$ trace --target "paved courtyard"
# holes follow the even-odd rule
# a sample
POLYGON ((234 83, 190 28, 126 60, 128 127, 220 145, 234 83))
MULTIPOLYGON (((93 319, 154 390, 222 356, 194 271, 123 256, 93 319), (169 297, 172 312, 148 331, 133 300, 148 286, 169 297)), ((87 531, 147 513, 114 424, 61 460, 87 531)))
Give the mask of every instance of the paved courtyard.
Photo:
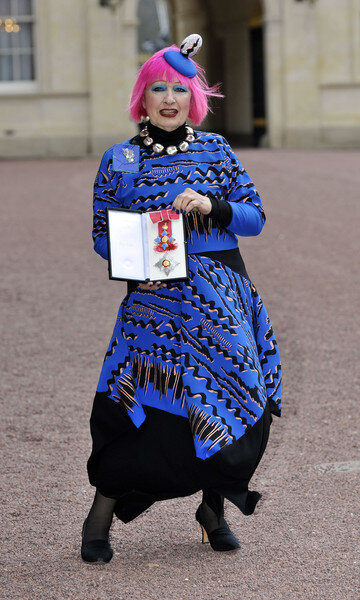
POLYGON ((283 418, 274 420, 267 450, 251 486, 264 494, 254 515, 246 518, 234 506, 227 504, 227 518, 240 539, 241 549, 235 553, 216 553, 201 544, 200 528, 193 517, 201 495, 159 503, 130 524, 115 523, 111 540, 116 554, 107 566, 86 565, 79 556, 81 527, 93 495, 87 479, 86 462, 90 447, 88 420, 102 361, 125 288, 123 283, 108 280, 107 264, 91 250, 92 186, 99 161, 92 159, 1 162, 0 166, 1 186, 1 416, 3 464, 1 494, 3 534, 1 596, 7 600, 323 600, 358 600, 359 546, 359 246, 360 152, 240 150, 239 156, 260 190, 267 216, 267 224, 259 238, 239 240, 249 273, 266 303, 278 338, 284 370, 283 418))

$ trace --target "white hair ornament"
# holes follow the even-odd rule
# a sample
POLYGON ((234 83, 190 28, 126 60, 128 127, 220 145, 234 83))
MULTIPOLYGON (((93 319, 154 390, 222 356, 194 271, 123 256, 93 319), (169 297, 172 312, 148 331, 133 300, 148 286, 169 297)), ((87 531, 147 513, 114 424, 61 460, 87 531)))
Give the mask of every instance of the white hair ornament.
POLYGON ((182 42, 180 46, 180 53, 187 57, 192 57, 199 51, 202 46, 202 37, 198 34, 191 34, 185 38, 182 42))

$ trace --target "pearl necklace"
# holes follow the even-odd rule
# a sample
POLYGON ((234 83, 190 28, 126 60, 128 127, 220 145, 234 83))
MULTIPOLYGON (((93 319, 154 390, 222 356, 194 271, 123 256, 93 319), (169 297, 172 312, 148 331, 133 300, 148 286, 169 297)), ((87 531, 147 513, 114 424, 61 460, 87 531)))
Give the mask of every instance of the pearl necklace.
POLYGON ((154 143, 154 139, 149 136, 149 131, 147 127, 141 130, 140 135, 145 146, 152 146, 153 151, 158 154, 159 154, 165 150, 167 154, 171 155, 175 155, 178 151, 185 152, 189 149, 189 142, 193 142, 195 139, 194 132, 192 128, 186 125, 185 127, 187 135, 185 139, 177 146, 171 145, 165 148, 162 144, 158 143, 154 143))

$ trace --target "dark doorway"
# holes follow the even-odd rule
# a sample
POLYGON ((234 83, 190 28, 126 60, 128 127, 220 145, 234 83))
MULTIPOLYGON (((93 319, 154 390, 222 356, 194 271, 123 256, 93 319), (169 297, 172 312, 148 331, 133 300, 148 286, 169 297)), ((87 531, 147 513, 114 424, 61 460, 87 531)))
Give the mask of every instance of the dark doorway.
POLYGON ((253 144, 257 147, 261 144, 261 140, 266 132, 265 96, 264 67, 263 36, 263 28, 260 23, 255 26, 250 26, 251 64, 252 92, 253 126, 253 144))

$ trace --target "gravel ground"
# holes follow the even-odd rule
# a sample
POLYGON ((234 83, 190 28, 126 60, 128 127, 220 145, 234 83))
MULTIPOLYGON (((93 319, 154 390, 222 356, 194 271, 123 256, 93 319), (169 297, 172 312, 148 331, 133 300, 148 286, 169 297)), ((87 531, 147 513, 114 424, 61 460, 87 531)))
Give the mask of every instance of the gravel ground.
POLYGON ((360 152, 241 150, 240 156, 262 195, 268 221, 260 238, 240 240, 246 265, 269 310, 279 342, 284 368, 284 410, 282 419, 274 419, 268 448, 253 480, 253 487, 264 493, 254 516, 245 517, 228 503, 227 516, 242 545, 238 553, 216 553, 200 543, 200 529, 193 518, 200 496, 159 503, 127 526, 118 521, 113 528, 114 559, 106 566, 84 564, 79 555, 80 533, 92 496, 85 469, 90 446, 88 421, 101 364, 125 288, 121 282, 108 281, 106 263, 91 250, 91 187, 97 168, 97 159, 1 162, 2 257, 0 291, 2 324, 1 345, 2 447, 4 454, 1 501, 4 527, 1 591, 4 599, 39 600, 156 600, 235 600, 359 599, 357 576, 359 568, 359 503, 358 404, 359 388, 355 370, 359 365, 358 270, 358 213, 360 181, 360 152))

